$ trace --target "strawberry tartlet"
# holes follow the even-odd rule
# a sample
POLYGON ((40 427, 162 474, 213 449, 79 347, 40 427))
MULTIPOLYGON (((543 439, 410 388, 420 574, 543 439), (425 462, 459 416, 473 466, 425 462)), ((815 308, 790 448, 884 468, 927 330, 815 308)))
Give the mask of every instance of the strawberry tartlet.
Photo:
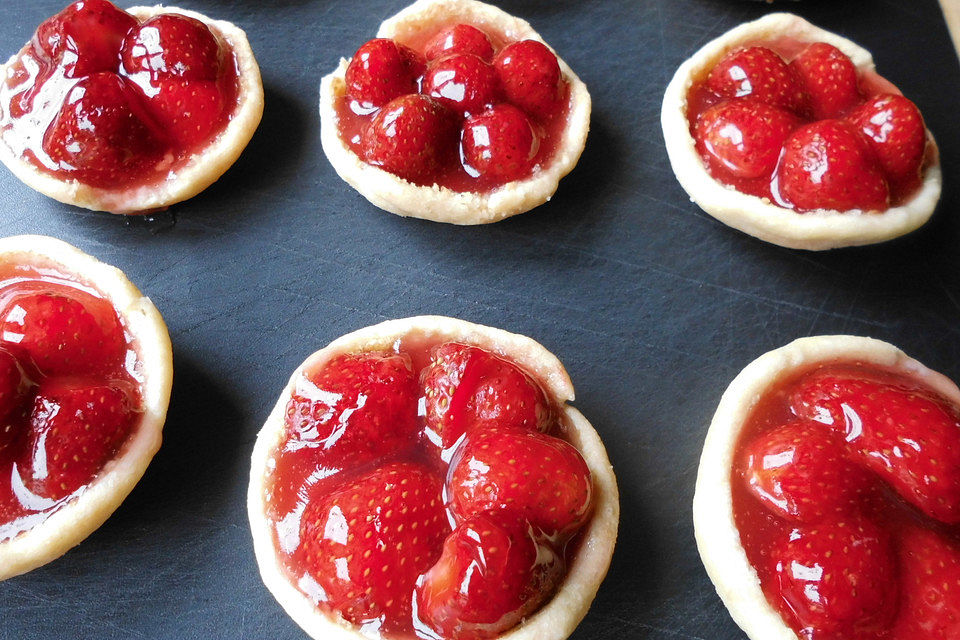
POLYGON ((854 336, 823 336, 800 339, 758 358, 738 375, 724 394, 711 425, 702 454, 694 503, 695 534, 703 563, 733 618, 752 640, 947 640, 960 637, 960 389, 946 377, 930 370, 886 342, 854 336))
POLYGON ((134 7, 124 12, 106 0, 79 0, 41 24, 30 41, 2 67, 0 86, 0 160, 28 186, 59 201, 89 209, 128 214, 154 211, 192 197, 217 180, 237 159, 260 122, 263 108, 263 92, 259 69, 243 30, 228 22, 213 20, 194 12, 171 7, 134 7))
POLYGON ((574 397, 571 383, 559 360, 530 338, 450 318, 426 316, 385 322, 344 336, 311 356, 293 375, 258 437, 253 456, 248 506, 257 559, 264 582, 290 616, 314 639, 394 638, 560 640, 567 637, 584 617, 608 568, 620 519, 616 481, 600 437, 583 416, 566 402, 574 397))
POLYGON ((668 154, 676 176, 693 201, 722 222, 768 242, 788 247, 815 250, 876 243, 905 234, 924 224, 933 213, 941 192, 941 172, 936 144, 917 106, 876 72, 871 54, 851 41, 817 27, 792 14, 776 13, 740 26, 704 46, 678 69, 664 96, 661 118, 668 154))
POLYGON ((576 166, 588 134, 591 102, 585 85, 526 22, 478 0, 420 0, 381 24, 376 38, 362 45, 350 60, 342 59, 337 69, 322 79, 320 98, 322 148, 339 175, 374 205, 399 215, 464 225, 494 222, 529 210, 551 199, 561 179, 576 166))
POLYGON ((0 239, 0 580, 23 573, 56 559, 97 529, 132 490, 159 447, 172 383, 172 351, 166 328, 154 305, 118 270, 56 239, 38 236, 20 236, 0 239))

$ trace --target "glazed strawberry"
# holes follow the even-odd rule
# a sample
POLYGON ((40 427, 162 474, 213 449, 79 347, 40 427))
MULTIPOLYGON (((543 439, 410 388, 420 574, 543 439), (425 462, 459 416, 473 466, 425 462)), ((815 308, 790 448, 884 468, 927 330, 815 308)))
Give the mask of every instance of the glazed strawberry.
POLYGON ((206 140, 217 131, 223 118, 224 98, 216 82, 202 80, 186 80, 174 78, 162 78, 156 82, 156 92, 148 99, 156 120, 181 147, 189 148, 206 140))
POLYGON ((53 62, 63 66, 66 77, 80 77, 100 72, 115 72, 119 69, 121 44, 128 33, 138 25, 136 19, 105 0, 82 0, 71 5, 39 26, 35 35, 35 46, 53 62))
POLYGON ((523 40, 511 44, 502 49, 495 59, 495 63, 505 95, 509 101, 536 118, 547 119, 559 111, 564 95, 564 89, 560 67, 556 57, 548 47, 539 41, 531 40, 523 40))
POLYGON ((136 407, 129 391, 120 383, 93 382, 80 379, 47 380, 40 385, 30 418, 30 438, 25 457, 21 458, 19 469, 24 485, 35 495, 56 500, 63 498, 89 483, 94 476, 115 454, 131 431, 136 413, 136 407))
POLYGON ((494 49, 487 35, 479 29, 471 25, 461 23, 445 29, 436 35, 427 45, 425 49, 425 56, 428 61, 450 54, 472 54, 488 62, 492 61, 494 54, 494 49))
POLYGON ((417 588, 418 615, 420 619, 443 638, 451 640, 480 640, 495 637, 512 628, 524 618, 535 611, 554 591, 564 571, 563 560, 551 547, 549 542, 526 521, 509 510, 477 514, 462 522, 445 541, 440 559, 424 576, 417 588))
POLYGON ((313 450, 316 463, 328 467, 360 464, 393 452, 411 443, 418 433, 417 414, 418 390, 416 380, 405 357, 387 354, 367 353, 341 355, 324 364, 319 371, 309 371, 297 383, 286 409, 286 425, 289 436, 295 439, 296 448, 307 448, 313 450))
POLYGON ((771 174, 777 163, 783 145, 788 136, 800 123, 799 119, 789 112, 754 99, 746 99, 723 102, 707 110, 698 118, 694 132, 698 150, 709 164, 738 178, 757 178, 771 174))
POLYGON ((922 638, 926 640, 953 640, 960 637, 960 548, 956 543, 933 531, 916 528, 910 528, 900 541, 900 567, 902 584, 900 613, 893 627, 892 637, 905 639, 922 638))
POLYGON ((853 108, 861 99, 856 68, 850 58, 834 46, 821 42, 812 44, 791 62, 790 66, 798 78, 804 94, 804 113, 817 120, 836 118, 843 116, 853 108))
POLYGON ((784 60, 772 50, 761 46, 753 46, 730 51, 711 71, 706 82, 710 89, 723 98, 742 98, 749 97, 772 106, 794 112, 799 111, 802 105, 802 91, 797 79, 784 60))
POLYGON ((424 63, 420 56, 411 49, 388 39, 378 38, 369 41, 360 47, 353 57, 346 71, 345 77, 348 95, 366 108, 381 107, 397 97, 418 92, 418 81, 424 72, 424 63))
POLYGON ((129 33, 123 43, 122 52, 123 69, 130 75, 146 72, 152 80, 169 77, 177 77, 186 80, 197 80, 214 81, 219 77, 222 54, 218 39, 203 22, 184 15, 166 13, 151 18, 129 33))
POLYGON ((479 348, 453 343, 446 343, 437 348, 430 363, 421 371, 421 382, 424 398, 426 426, 441 437, 443 446, 448 448, 456 444, 468 429, 476 428, 507 427, 545 430, 549 426, 552 414, 543 392, 535 382, 515 365, 500 359, 479 348))
POLYGON ((8 350, 0 347, 0 449, 3 449, 4 433, 8 430, 3 426, 6 420, 22 406, 26 389, 28 385, 28 381, 15 356, 8 350))
POLYGON ((370 164, 380 167, 402 178, 413 181, 424 180, 437 173, 455 158, 457 137, 457 122, 453 113, 434 99, 423 95, 413 94, 394 99, 382 108, 364 132, 361 144, 363 157, 370 164))
POLYGON ((827 373, 813 376, 798 388, 792 396, 792 406, 797 415, 821 422, 843 437, 859 463, 873 471, 892 486, 903 498, 931 517, 949 523, 960 523, 960 421, 954 411, 930 394, 887 383, 827 373))
POLYGON ((883 211, 889 206, 889 187, 863 137, 846 122, 837 120, 824 120, 800 127, 787 140, 777 168, 777 177, 780 197, 798 210, 807 211, 823 209, 844 211, 858 209, 865 211, 883 211))
POLYGON ((73 177, 92 186, 111 187, 127 176, 144 172, 157 162, 159 154, 164 148, 164 135, 146 111, 136 90, 125 80, 113 73, 98 73, 82 79, 69 92, 58 114, 46 132, 43 142, 43 149, 62 170, 68 170, 73 177))
POLYGON ((451 510, 460 521, 487 510, 506 509, 515 510, 549 535, 565 534, 575 530, 588 520, 592 504, 592 484, 590 472, 578 450, 565 441, 539 432, 519 429, 490 428, 470 433, 451 461, 448 483, 451 510))
POLYGON ((918 182, 926 145, 926 132, 922 115, 912 101, 900 95, 884 94, 870 99, 859 106, 849 115, 849 120, 865 137, 880 163, 883 170, 892 181, 903 182, 918 182))
POLYGON ((497 100, 499 93, 498 75, 492 66, 477 56, 470 54, 455 54, 433 61, 428 67, 423 80, 422 92, 460 114, 477 113, 497 100))
POLYGON ((300 524, 300 553, 310 576, 326 594, 326 603, 341 613, 346 620, 357 624, 383 617, 384 623, 379 631, 391 631, 393 626, 410 619, 416 579, 436 562, 444 539, 450 531, 443 506, 442 483, 437 476, 418 464, 397 462, 385 465, 346 484, 324 497, 317 497, 308 503, 300 524))
POLYGON ((79 290, 62 288, 49 292, 24 293, 13 298, 0 313, 0 337, 7 348, 24 357, 46 375, 68 375, 102 373, 120 367, 124 361, 126 345, 123 329, 111 304, 79 290))
POLYGON ((802 638, 813 640, 844 640, 861 637, 862 632, 883 629, 892 619, 898 604, 896 562, 889 539, 885 533, 866 519, 850 519, 797 528, 775 543, 770 553, 773 578, 772 588, 777 607, 802 638))
POLYGON ((479 175, 491 176, 507 181, 521 179, 528 174, 539 146, 539 138, 526 115, 517 107, 505 103, 494 106, 478 115, 470 116, 464 123, 461 136, 461 152, 465 167, 479 175))
POLYGON ((769 509, 780 517, 798 521, 815 522, 828 516, 839 517, 854 510, 874 484, 868 474, 845 458, 844 441, 818 423, 810 421, 797 421, 764 433, 747 446, 742 456, 742 476, 750 491, 769 509))

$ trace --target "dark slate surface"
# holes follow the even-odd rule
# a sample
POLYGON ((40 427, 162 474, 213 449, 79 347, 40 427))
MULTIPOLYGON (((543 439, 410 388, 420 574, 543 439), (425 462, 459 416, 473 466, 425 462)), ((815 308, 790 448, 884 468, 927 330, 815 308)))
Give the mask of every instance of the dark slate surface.
MULTIPOLYGON (((503 0, 503 7, 530 20, 586 81, 594 98, 593 128, 584 156, 552 202, 526 215, 484 228, 460 228, 394 217, 374 208, 339 180, 321 152, 316 101, 319 78, 374 33, 380 20, 403 7, 406 1, 192 0, 186 5, 246 27, 263 71, 267 103, 263 124, 240 161, 214 187, 151 223, 76 210, 40 196, 0 169, 0 221, 4 234, 41 233, 64 239, 121 268, 156 302, 170 328, 175 350, 176 378, 164 446, 138 487, 110 520, 81 546, 44 568, 0 584, 0 639, 53 638, 299 639, 304 637, 262 586, 254 562, 245 511, 248 459, 256 433, 290 372, 306 355, 345 332, 386 319, 424 313, 449 314, 527 334, 543 342, 564 361, 578 390, 578 405, 604 436, 621 484, 623 511, 620 543, 608 578, 574 638, 741 639, 704 573, 695 548, 690 511, 698 457, 708 421, 726 384, 751 358, 800 336, 839 331, 891 340, 930 366, 960 380, 960 237, 958 173, 960 137, 958 63, 934 0, 762 3, 743 0, 503 0), (662 93, 676 66, 710 38, 776 8, 787 8, 874 50, 880 70, 918 102, 940 143, 947 183, 938 213, 925 230, 879 247, 814 254, 773 247, 722 226, 689 202, 669 170, 658 120, 662 93)), ((1 1, 0 53, 14 53, 63 0, 1 1)))

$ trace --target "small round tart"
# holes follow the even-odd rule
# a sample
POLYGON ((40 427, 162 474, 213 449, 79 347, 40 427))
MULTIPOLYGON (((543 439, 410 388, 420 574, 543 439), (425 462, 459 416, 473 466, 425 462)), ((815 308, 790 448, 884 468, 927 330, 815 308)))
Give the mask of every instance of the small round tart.
POLYGON ((363 45, 352 60, 342 59, 337 69, 322 79, 320 94, 321 138, 324 151, 337 173, 375 206, 398 215, 463 225, 492 223, 529 210, 550 200, 560 182, 576 165, 583 150, 589 128, 591 100, 585 85, 527 22, 478 0, 419 0, 381 24, 376 39, 363 45))
POLYGON ((704 46, 678 68, 664 95, 660 119, 673 172, 693 202, 723 223, 768 242, 791 248, 818 250, 882 242, 915 230, 930 218, 940 197, 942 178, 937 147, 918 110, 893 84, 876 74, 871 53, 854 43, 789 13, 775 13, 737 27, 704 46))
POLYGON ((122 12, 106 0, 87 0, 75 3, 41 24, 31 41, 0 68, 0 160, 26 185, 58 201, 84 208, 121 214, 141 214, 162 209, 192 197, 214 183, 238 158, 259 124, 263 109, 263 92, 260 71, 244 31, 230 23, 171 6, 134 7, 122 12))
POLYGON ((389 321, 345 335, 309 357, 292 376, 259 435, 253 452, 248 508, 257 560, 264 583, 296 623, 315 639, 408 638, 552 640, 567 638, 586 614, 609 567, 619 524, 619 500, 615 476, 598 434, 580 412, 566 403, 575 396, 564 366, 541 345, 524 336, 447 317, 423 316, 389 321))
POLYGON ((172 351, 167 329, 158 311, 118 269, 103 263, 62 241, 42 236, 17 236, 0 239, 0 580, 22 574, 58 558, 98 528, 133 489, 160 445, 172 382, 172 351))
POLYGON ((931 370, 886 342, 862 337, 839 335, 802 338, 762 355, 741 371, 724 393, 708 431, 700 463, 693 508, 697 545, 706 570, 735 622, 754 640, 794 640, 811 637, 877 640, 948 639, 960 633, 960 594, 955 587, 960 578, 960 389, 946 377, 931 370))

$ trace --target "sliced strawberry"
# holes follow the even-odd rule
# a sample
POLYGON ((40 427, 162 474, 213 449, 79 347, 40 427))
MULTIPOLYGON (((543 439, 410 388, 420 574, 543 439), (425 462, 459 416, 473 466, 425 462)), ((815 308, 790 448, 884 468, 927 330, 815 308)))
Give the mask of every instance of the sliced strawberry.
POLYGON ((797 421, 769 431, 754 440, 744 449, 741 466, 743 478, 751 492, 768 508, 779 516, 792 520, 807 522, 819 521, 827 516, 840 517, 853 512, 874 483, 869 474, 845 458, 844 441, 813 421, 797 421))
POLYGON ((430 363, 421 372, 421 385, 424 397, 426 426, 441 437, 444 448, 452 447, 470 428, 508 427, 545 430, 551 425, 552 414, 542 389, 515 365, 478 348, 455 343, 446 343, 437 348, 430 363))
POLYGON ((156 125, 146 111, 136 90, 127 81, 112 73, 98 73, 80 80, 69 92, 63 106, 44 136, 43 149, 61 169, 67 170, 80 181, 96 187, 113 187, 124 178, 144 172, 154 166, 164 147, 165 134, 156 125))
POLYGON ((933 531, 917 528, 908 530, 900 541, 900 562, 902 603, 891 636, 898 639, 953 640, 960 637, 960 548, 956 543, 933 531))
POLYGON ((481 640, 496 637, 515 626, 539 607, 554 591, 564 572, 564 561, 553 549, 547 539, 522 518, 508 510, 477 514, 462 522, 445 541, 440 559, 424 576, 417 588, 418 617, 442 637, 454 640, 481 640))
POLYGON ((117 368, 122 364, 126 351, 124 332, 113 306, 107 301, 71 288, 63 291, 26 293, 13 297, 0 313, 0 337, 7 348, 28 358, 44 375, 73 375, 103 373, 117 368))
POLYGON ((808 211, 820 209, 846 211, 856 209, 867 211, 883 211, 889 207, 889 187, 866 142, 847 122, 836 120, 823 120, 798 128, 787 140, 776 171, 780 196, 799 210, 808 211))
POLYGON ((445 29, 436 35, 427 45, 425 49, 425 56, 428 61, 450 54, 472 54, 488 62, 492 61, 494 54, 494 49, 487 35, 481 30, 471 25, 461 23, 445 29))
POLYGON ((494 64, 499 74, 504 93, 509 101, 537 119, 547 119, 559 112, 564 96, 564 85, 560 68, 555 54, 543 43, 533 40, 522 40, 511 44, 500 51, 495 60, 494 64))
POLYGON ((472 54, 453 54, 434 61, 429 65, 423 80, 422 93, 430 96, 451 109, 461 114, 478 113, 497 100, 500 92, 498 76, 494 68, 482 59, 472 54))
POLYGON ((805 114, 817 120, 841 117, 851 110, 861 99, 857 71, 851 59, 834 46, 821 42, 817 42, 810 45, 791 62, 790 66, 798 78, 804 94, 804 108, 805 114))
POLYGON ((219 75, 222 57, 221 45, 218 39, 203 22, 187 16, 171 13, 164 13, 149 19, 128 34, 122 45, 122 61, 124 70, 130 75, 145 72, 154 80, 172 77, 198 81, 215 81, 219 75))
POLYGON ((328 362, 318 371, 311 371, 299 380, 286 409, 286 424, 288 437, 297 442, 296 446, 314 449, 316 462, 328 467, 341 468, 346 465, 355 465, 376 459, 404 447, 415 440, 418 430, 417 414, 418 390, 416 379, 406 359, 396 355, 373 353, 341 355, 328 362))
POLYGON ((223 96, 216 82, 200 80, 186 80, 174 77, 160 79, 156 82, 157 92, 148 99, 155 118, 181 147, 190 148, 206 140, 217 131, 223 118, 224 102, 223 96))
POLYGON ((800 125, 800 120, 790 112, 753 99, 725 101, 699 115, 695 128, 695 136, 698 150, 710 166, 739 178, 756 178, 770 175, 777 164, 782 147, 789 134, 800 125))
POLYGON ((577 449, 563 440, 534 431, 515 429, 491 428, 472 432, 458 450, 451 463, 448 479, 448 490, 454 515, 461 521, 483 511, 502 509, 515 510, 548 534, 571 534, 586 522, 591 512, 593 491, 590 471, 577 449))
POLYGON ((825 373, 812 376, 793 393, 792 406, 796 415, 823 423, 845 439, 856 460, 879 475, 906 500, 931 517, 947 523, 960 523, 960 421, 954 411, 930 394, 886 383, 843 375, 825 373))
POLYGON ((299 554, 311 578, 324 590, 327 604, 341 613, 346 620, 356 624, 379 618, 384 621, 380 631, 390 631, 410 620, 416 579, 437 561, 444 539, 450 531, 443 505, 441 479, 422 466, 411 463, 392 463, 368 473, 322 497, 317 497, 309 502, 301 520, 299 554))
POLYGON ((418 92, 418 82, 425 70, 425 65, 421 57, 411 49, 390 39, 378 38, 369 41, 360 47, 352 58, 345 75, 348 95, 365 107, 381 107, 397 97, 418 92))
POLYGON ((802 91, 797 78, 780 56, 770 49, 759 45, 734 50, 727 54, 711 71, 707 79, 707 86, 718 95, 727 99, 749 97, 772 106, 794 112, 798 112, 802 105, 802 91))
POLYGON ((518 108, 508 104, 499 104, 477 115, 471 116, 464 123, 461 135, 461 152, 466 169, 480 175, 490 176, 507 181, 520 179, 528 174, 539 146, 539 138, 526 115, 518 108))
POLYGON ((363 134, 361 145, 363 156, 368 163, 382 168, 402 178, 413 181, 426 180, 438 173, 456 157, 458 123, 452 111, 428 96, 414 94, 399 97, 386 104, 374 118, 363 134))
POLYGON ((898 603, 898 590, 896 578, 896 561, 888 536, 880 529, 865 519, 849 519, 796 528, 775 542, 770 552, 770 561, 774 578, 772 586, 775 603, 780 612, 798 632, 800 637, 815 640, 844 640, 869 636, 859 634, 884 629, 891 621, 898 603))
POLYGON ((120 52, 122 43, 127 34, 137 26, 137 19, 105 0, 81 0, 72 4, 56 15, 48 19, 38 27, 35 37, 36 47, 53 61, 63 67, 67 77, 80 77, 100 72, 117 72, 120 66, 120 52))
POLYGON ((883 94, 868 100, 857 108, 849 117, 850 122, 864 135, 877 157, 883 170, 891 180, 898 182, 916 182, 919 178, 926 145, 926 132, 922 115, 914 103, 901 95, 883 94))
POLYGON ((107 462, 112 459, 131 431, 137 412, 131 393, 123 383, 100 383, 77 379, 47 380, 40 385, 30 418, 30 437, 26 455, 21 461, 20 472, 26 488, 33 494, 54 500, 63 498, 89 483, 107 462))

